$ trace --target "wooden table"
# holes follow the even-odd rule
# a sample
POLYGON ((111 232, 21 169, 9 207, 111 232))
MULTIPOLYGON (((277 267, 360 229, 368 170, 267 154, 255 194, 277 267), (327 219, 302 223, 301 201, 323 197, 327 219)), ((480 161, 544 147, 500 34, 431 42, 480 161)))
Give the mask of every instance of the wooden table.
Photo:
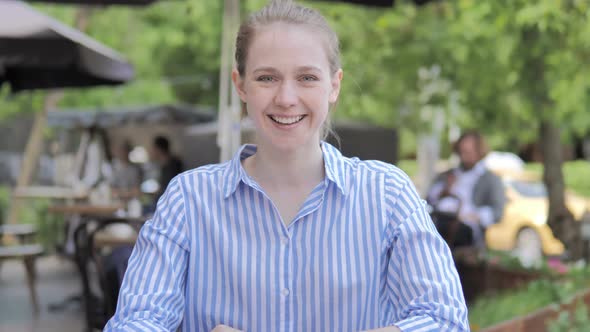
POLYGON ((65 199, 84 199, 88 197, 88 192, 83 190, 79 190, 77 191, 69 187, 47 186, 27 186, 23 187, 17 187, 12 195, 16 198, 22 199, 29 198, 42 198, 65 199))
POLYGON ((126 207, 121 203, 115 203, 100 205, 91 204, 85 203, 80 204, 66 204, 52 205, 48 207, 48 212, 53 213, 58 213, 72 215, 81 215, 95 217, 114 216, 115 212, 121 209, 123 209, 126 207))

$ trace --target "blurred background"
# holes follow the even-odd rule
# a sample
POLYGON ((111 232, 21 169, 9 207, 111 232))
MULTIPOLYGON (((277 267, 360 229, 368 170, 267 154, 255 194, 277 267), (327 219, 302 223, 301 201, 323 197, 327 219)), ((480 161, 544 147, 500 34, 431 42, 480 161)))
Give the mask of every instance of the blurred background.
MULTIPOLYGON (((457 163, 450 146, 467 129, 478 129, 487 139, 490 149, 503 154, 495 161, 531 175, 523 186, 537 186, 541 192, 523 191, 517 200, 542 199, 541 212, 524 205, 513 221, 525 228, 532 213, 538 218, 530 222, 550 233, 556 252, 549 253, 538 235, 521 239, 526 246, 538 251, 541 260, 529 265, 513 253, 515 248, 488 241, 488 253, 479 256, 461 278, 470 290, 470 320, 474 331, 530 314, 551 304, 567 303, 577 293, 590 304, 589 241, 583 224, 590 224, 590 8, 588 0, 487 0, 381 1, 381 5, 308 0, 301 2, 321 11, 340 37, 344 78, 340 99, 333 115, 342 151, 347 155, 393 162, 409 174, 423 196, 436 174, 457 163), (482 275, 491 278, 484 287, 482 275)), ((77 32, 50 28, 102 55, 88 57, 79 68, 87 66, 90 77, 101 70, 104 57, 115 73, 97 74, 97 79, 79 84, 40 86, 40 73, 30 72, 18 84, 9 82, 16 72, 9 67, 20 58, 11 56, 9 26, 0 24, 0 217, 3 224, 31 224, 36 226, 36 242, 43 247, 37 275, 41 316, 31 320, 24 268, 17 262, 0 263, 0 304, 22 303, 0 313, 0 331, 43 331, 54 322, 58 332, 60 320, 70 321, 73 332, 90 325, 77 305, 52 313, 46 308, 76 282, 74 266, 59 258, 63 237, 64 213, 48 213, 48 207, 99 188, 98 181, 81 189, 70 171, 81 163, 92 139, 88 130, 100 130, 109 141, 101 143, 105 151, 126 140, 132 144, 130 160, 142 169, 142 192, 148 196, 157 190, 149 186, 159 176, 149 154, 153 137, 164 134, 186 169, 223 160, 241 143, 253 140, 249 123, 237 120, 226 74, 231 64, 231 41, 223 35, 235 33, 236 23, 267 2, 263 0, 219 1, 190 0, 126 1, 111 6, 105 1, 52 1, 23 1, 28 7, 77 32), (18 194, 18 189, 33 186, 69 188, 67 198, 46 194, 18 194), (94 40, 82 40, 78 32, 94 40)), ((532 323, 521 331, 585 331, 590 324, 586 306, 559 307, 539 323, 532 323)), ((58 46, 40 43, 28 50, 40 58, 62 59, 62 55, 52 53, 58 46)), ((503 178, 506 188, 519 179, 503 178)), ((517 244, 520 228, 510 235, 517 244)), ((504 331, 518 331, 513 325, 504 331)), ((102 159, 111 161, 107 151, 102 159)))

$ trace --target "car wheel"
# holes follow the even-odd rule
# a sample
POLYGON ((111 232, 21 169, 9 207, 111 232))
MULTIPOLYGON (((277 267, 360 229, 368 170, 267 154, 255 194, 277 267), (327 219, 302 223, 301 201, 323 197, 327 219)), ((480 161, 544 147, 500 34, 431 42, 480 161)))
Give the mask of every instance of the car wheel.
POLYGON ((525 228, 520 230, 518 234, 516 240, 516 244, 513 253, 520 261, 523 266, 528 267, 536 266, 541 264, 543 256, 542 245, 540 237, 534 229, 530 228, 525 228))

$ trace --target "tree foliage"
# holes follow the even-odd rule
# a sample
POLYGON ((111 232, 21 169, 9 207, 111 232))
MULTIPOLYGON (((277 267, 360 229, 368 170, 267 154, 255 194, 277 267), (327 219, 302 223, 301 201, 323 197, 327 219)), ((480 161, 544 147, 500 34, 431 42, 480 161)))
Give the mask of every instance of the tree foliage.
MULTIPOLYGON (((417 115, 414 101, 420 92, 419 74, 420 68, 441 67, 441 77, 449 81, 460 94, 460 104, 464 110, 458 121, 465 126, 486 125, 487 131, 492 134, 502 127, 501 141, 506 141, 509 135, 528 141, 535 140, 539 107, 534 104, 538 94, 546 96, 552 106, 550 111, 544 111, 542 116, 559 122, 565 132, 584 133, 590 126, 590 117, 584 115, 589 103, 590 18, 588 12, 588 0, 560 0, 436 1, 426 6, 416 7, 408 1, 396 1, 396 7, 386 9, 308 0, 306 4, 319 9, 328 19, 340 36, 345 74, 343 89, 336 116, 363 120, 390 127, 411 127, 417 115), (538 59, 545 69, 541 80, 530 66, 532 58, 538 59)), ((118 6, 93 8, 86 33, 123 54, 136 67, 137 79, 124 86, 69 90, 60 103, 61 107, 102 107, 178 101, 216 106, 223 1, 186 0, 182 1, 160 1, 143 8, 118 6)), ((31 108, 31 93, 10 97, 6 88, 0 91, 0 115, 31 108)), ((73 25, 77 7, 60 5, 36 5, 38 9, 69 25, 73 25)), ((244 13, 257 9, 264 4, 265 0, 242 0, 244 13)), ((42 96, 44 92, 36 92, 33 96, 42 96)))

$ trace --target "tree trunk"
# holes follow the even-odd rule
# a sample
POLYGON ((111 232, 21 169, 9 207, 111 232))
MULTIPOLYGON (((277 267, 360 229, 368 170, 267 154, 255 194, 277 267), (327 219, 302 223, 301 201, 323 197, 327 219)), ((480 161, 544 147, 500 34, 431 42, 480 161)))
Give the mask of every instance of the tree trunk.
POLYGON ((540 141, 544 168, 543 175, 543 179, 547 188, 549 204, 548 219, 548 224, 554 234, 566 247, 569 253, 569 258, 576 260, 581 258, 583 254, 583 243, 580 234, 579 224, 575 221, 573 216, 565 204, 565 188, 562 167, 563 162, 560 135, 560 129, 554 124, 549 121, 545 120, 541 122, 540 131, 540 141))

